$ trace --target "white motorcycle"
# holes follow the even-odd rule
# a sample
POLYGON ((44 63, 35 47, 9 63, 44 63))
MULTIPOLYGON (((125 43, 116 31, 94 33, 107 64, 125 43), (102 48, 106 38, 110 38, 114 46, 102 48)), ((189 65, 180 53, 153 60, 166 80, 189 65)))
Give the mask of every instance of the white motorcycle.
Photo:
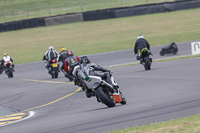
MULTIPOLYGON (((89 75, 89 71, 87 71, 87 67, 85 70, 84 64, 81 64, 81 66, 76 66, 74 69, 73 74, 74 76, 83 87, 88 90, 89 89, 93 91, 94 92, 98 102, 102 102, 103 103, 107 106, 109 107, 113 107, 117 104, 115 103, 121 103, 122 105, 126 104, 126 100, 122 93, 119 89, 114 89, 112 85, 111 85, 105 81, 100 77, 96 76, 91 76, 89 75)), ((114 79, 112 75, 111 76, 111 80, 113 85, 117 85, 117 83, 115 79, 114 79)))

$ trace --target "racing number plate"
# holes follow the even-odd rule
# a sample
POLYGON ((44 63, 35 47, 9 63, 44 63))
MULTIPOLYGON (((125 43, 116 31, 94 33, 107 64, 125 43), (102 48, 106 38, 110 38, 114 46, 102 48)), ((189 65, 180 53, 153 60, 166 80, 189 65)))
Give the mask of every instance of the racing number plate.
POLYGON ((52 66, 53 67, 58 67, 58 64, 57 63, 53 63, 52 66))

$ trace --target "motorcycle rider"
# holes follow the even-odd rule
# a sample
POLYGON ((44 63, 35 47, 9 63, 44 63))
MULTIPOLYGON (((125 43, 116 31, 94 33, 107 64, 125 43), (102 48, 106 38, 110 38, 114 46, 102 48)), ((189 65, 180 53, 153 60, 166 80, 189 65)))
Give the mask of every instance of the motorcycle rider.
MULTIPOLYGON (((85 70, 85 71, 89 71, 89 75, 93 76, 97 76, 102 78, 103 79, 108 83, 113 86, 114 89, 118 89, 120 87, 117 85, 113 85, 111 79, 111 71, 94 63, 91 63, 88 57, 86 56, 82 56, 84 57, 81 57, 80 63, 83 64, 84 62, 84 68, 81 68, 85 70), (90 70, 87 70, 88 69, 90 70), (99 72, 96 72, 97 71, 99 72)), ((86 89, 86 95, 89 99, 92 96, 96 95, 95 94, 92 90, 88 89, 86 89)))
POLYGON ((65 67, 64 69, 65 64, 65 61, 68 56, 68 50, 65 49, 67 48, 61 47, 61 52, 59 54, 59 61, 63 62, 62 63, 60 69, 64 74, 65 72, 65 67))
POLYGON ((4 56, 2 60, 1 61, 1 65, 3 69, 3 66, 6 61, 11 61, 12 63, 13 73, 15 71, 14 68, 13 59, 6 53, 4 53, 4 56))
POLYGON ((74 77, 73 79, 73 74, 72 73, 75 67, 80 64, 79 61, 80 63, 80 58, 78 56, 74 56, 74 53, 72 51, 68 51, 67 57, 68 56, 66 60, 65 61, 65 73, 66 71, 65 75, 68 79, 69 78, 70 81, 73 81, 74 77))
POLYGON ((57 51, 53 49, 55 48, 53 46, 49 46, 49 50, 47 51, 46 52, 43 57, 43 61, 46 60, 47 61, 45 65, 45 66, 50 74, 50 65, 51 67, 50 63, 51 65, 51 60, 54 59, 56 59, 58 62, 59 55, 57 51))
POLYGON ((3 71, 3 67, 2 63, 3 59, 1 60, 0 61, 0 73, 1 75, 3 71))
POLYGON ((168 47, 169 50, 171 50, 177 47, 176 43, 174 42, 172 42, 168 47))
MULTIPOLYGON (((138 35, 137 37, 137 41, 135 42, 134 53, 138 55, 137 56, 136 59, 139 60, 141 60, 140 56, 140 52, 138 51, 140 51, 144 48, 146 48, 150 51, 150 46, 149 42, 145 39, 144 40, 144 36, 142 35, 138 35)), ((152 55, 151 52, 150 53, 150 55, 152 55)))

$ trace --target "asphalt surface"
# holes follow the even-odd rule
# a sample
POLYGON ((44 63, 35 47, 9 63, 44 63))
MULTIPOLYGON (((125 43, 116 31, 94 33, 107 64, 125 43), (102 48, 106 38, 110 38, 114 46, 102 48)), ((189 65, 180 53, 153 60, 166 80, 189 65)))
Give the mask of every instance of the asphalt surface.
MULTIPOLYGON (((0 92, 0 107, 1 105, 0 115, 10 114, 12 112, 25 110, 34 112, 34 116, 22 121, 0 127, 0 131, 3 133, 11 133, 15 132, 26 133, 87 133, 98 133, 107 132, 120 129, 169 120, 197 114, 199 114, 200 110, 199 72, 200 58, 193 59, 190 59, 153 63, 151 71, 145 71, 143 65, 135 65, 110 68, 114 72, 114 76, 119 84, 120 88, 127 100, 127 105, 120 105, 120 104, 113 108, 108 108, 103 104, 97 102, 95 98, 86 98, 85 93, 81 91, 78 92, 66 97, 65 96, 74 92, 79 88, 71 84, 60 72, 59 79, 51 79, 46 70, 43 62, 39 62, 16 65, 16 71, 13 79, 8 79, 5 74, 0 75, 0 92)), ((132 50, 124 50, 114 52, 90 55, 89 56, 92 61, 100 65, 105 66, 135 62, 136 60, 133 54, 132 50)), ((171 57, 191 54, 190 42, 178 43, 179 53, 176 55, 159 56, 159 52, 163 46, 158 46, 152 47, 152 52, 154 56, 154 59, 167 58, 171 57)))

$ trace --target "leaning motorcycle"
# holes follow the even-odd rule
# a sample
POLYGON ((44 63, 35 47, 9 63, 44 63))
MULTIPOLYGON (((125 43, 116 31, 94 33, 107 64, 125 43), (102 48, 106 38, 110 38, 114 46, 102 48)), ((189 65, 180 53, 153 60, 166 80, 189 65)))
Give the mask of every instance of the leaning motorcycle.
MULTIPOLYGON (((78 66, 74 69, 73 74, 78 80, 84 88, 92 90, 94 92, 98 102, 102 102, 103 103, 108 107, 113 107, 117 104, 115 103, 121 103, 122 105, 126 104, 126 100, 121 91, 118 89, 113 88, 113 86, 108 83, 100 77, 96 76, 89 76, 89 72, 86 72, 83 66, 83 64, 80 65, 82 66, 78 66)), ((112 75, 111 76, 111 80, 113 85, 117 85, 117 83, 115 79, 114 79, 112 75)))
POLYGON ((149 50, 146 48, 144 48, 140 51, 139 49, 139 54, 140 60, 142 65, 144 66, 145 70, 151 70, 152 59, 152 55, 151 55, 149 50))
POLYGON ((160 55, 163 56, 166 54, 176 54, 178 51, 178 47, 176 45, 172 45, 174 46, 170 49, 169 50, 169 46, 162 48, 160 52, 160 55))
POLYGON ((8 78, 13 78, 13 66, 12 61, 5 61, 4 63, 5 73, 7 74, 8 78))
POLYGON ((58 78, 58 72, 59 66, 56 59, 52 59, 50 62, 50 71, 49 69, 50 73, 51 77, 52 75, 52 80, 54 78, 58 78))

